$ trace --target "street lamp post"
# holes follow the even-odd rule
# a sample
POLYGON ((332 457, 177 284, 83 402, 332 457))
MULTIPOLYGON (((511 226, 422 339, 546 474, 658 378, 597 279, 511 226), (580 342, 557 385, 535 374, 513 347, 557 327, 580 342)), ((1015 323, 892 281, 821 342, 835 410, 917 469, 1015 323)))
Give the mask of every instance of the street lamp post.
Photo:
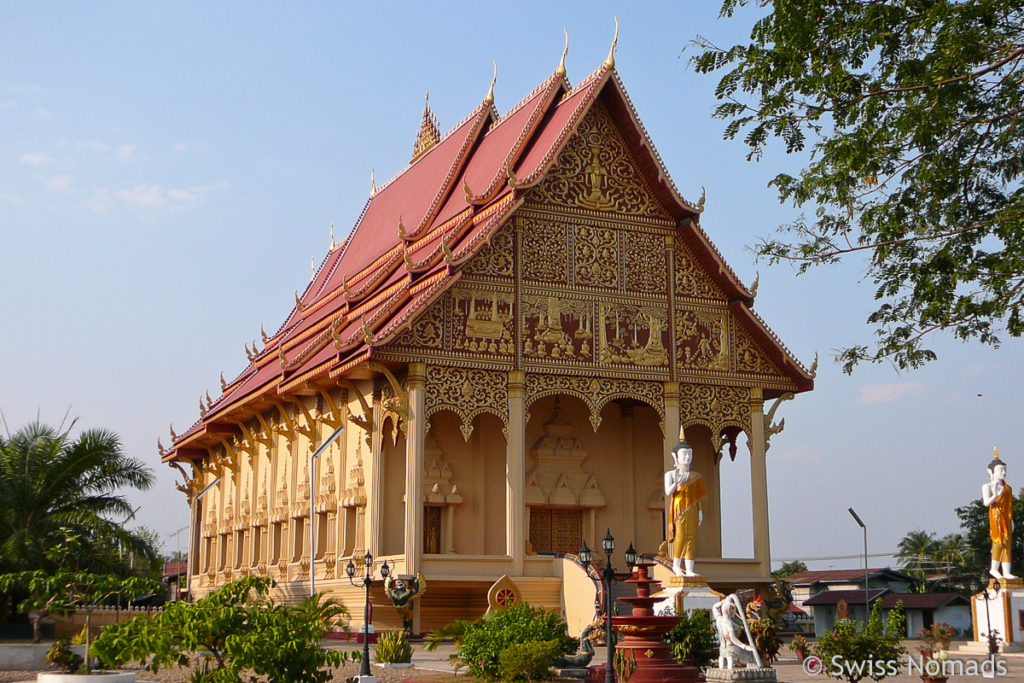
MULTIPOLYGON (((615 571, 611 563, 611 557, 615 548, 615 540, 608 529, 605 536, 602 540, 602 548, 606 554, 607 560, 601 575, 602 587, 604 591, 606 624, 605 632, 606 646, 606 683, 615 683, 614 660, 614 641, 612 625, 612 598, 611 594, 612 584, 616 579, 615 571)), ((592 559, 592 552, 584 540, 579 555, 585 570, 589 567, 592 559)), ((631 542, 625 554, 625 558, 630 574, 637 559, 637 553, 631 542)))
POLYGON ((997 598, 1001 586, 998 580, 994 580, 992 586, 994 594, 992 598, 989 597, 989 592, 987 587, 983 592, 986 608, 987 639, 988 643, 988 651, 990 656, 994 656, 998 651, 998 637, 994 636, 991 625, 989 606, 989 601, 997 598))
POLYGON ((870 617, 869 596, 869 578, 868 561, 867 538, 867 527, 851 506, 848 510, 857 523, 863 529, 864 545, 864 564, 865 586, 865 624, 869 621, 870 617))
POLYGON ((341 426, 326 439, 310 456, 309 473, 309 502, 310 506, 309 521, 310 531, 309 535, 310 561, 310 596, 315 595, 315 550, 314 546, 316 537, 315 532, 314 486, 315 482, 314 469, 314 461, 344 432, 345 427, 341 426))
MULTIPOLYGON (((363 683, 375 681, 371 673, 369 659, 369 625, 370 587, 373 582, 373 567, 374 557, 368 550, 363 559, 364 568, 361 583, 365 590, 363 637, 363 650, 359 678, 363 683)), ((353 579, 357 569, 350 558, 345 570, 352 585, 356 586, 361 585, 353 579)), ((381 578, 386 580, 391 572, 386 560, 380 569, 381 578)))

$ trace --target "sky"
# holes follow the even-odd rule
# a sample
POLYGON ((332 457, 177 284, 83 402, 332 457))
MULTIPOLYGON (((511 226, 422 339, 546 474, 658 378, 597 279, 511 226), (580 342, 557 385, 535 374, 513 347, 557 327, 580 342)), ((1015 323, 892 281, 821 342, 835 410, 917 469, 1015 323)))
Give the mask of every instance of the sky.
MULTIPOLYGON (((722 139, 723 122, 713 119, 715 76, 697 74, 687 63, 697 35, 724 46, 745 40, 754 17, 748 12, 724 21, 712 2, 320 3, 37 3, 0 3, 0 407, 11 430, 36 418, 58 424, 67 412, 84 427, 106 427, 121 434, 126 452, 151 464, 158 479, 154 489, 129 496, 140 507, 136 521, 159 532, 169 553, 187 544, 188 505, 174 487, 175 471, 159 463, 157 437, 168 446, 170 423, 181 433, 198 418, 199 396, 219 393, 219 373, 230 379, 246 366, 244 344, 278 327, 309 279, 311 257, 319 264, 328 249, 332 222, 339 243, 350 230, 369 196, 371 168, 379 185, 406 167, 427 92, 445 131, 481 102, 497 61, 496 107, 506 112, 554 70, 569 31, 568 77, 577 84, 607 56, 617 15, 621 25, 615 65, 681 194, 693 201, 707 188, 703 227, 739 277, 748 284, 761 275, 755 309, 805 366, 820 354, 816 388, 777 409, 786 429, 772 439, 768 459, 772 557, 812 559, 811 568, 861 567, 862 531, 846 511, 852 505, 868 527, 869 553, 892 553, 905 533, 918 528, 941 535, 959 530, 954 508, 979 497, 994 444, 1008 464, 1010 485, 1024 485, 1021 420, 1024 347, 1015 339, 996 349, 939 337, 931 340, 940 359, 921 370, 901 374, 889 365, 864 366, 845 376, 833 359, 836 348, 872 340, 873 287, 859 258, 797 277, 792 267, 757 264, 748 246, 801 212, 780 202, 766 183, 780 171, 794 172, 804 160, 772 147, 758 163, 747 162, 742 142, 722 139)), ((752 554, 748 467, 742 445, 736 461, 723 464, 725 555, 752 554)), ((881 556, 871 566, 893 563, 881 556)))

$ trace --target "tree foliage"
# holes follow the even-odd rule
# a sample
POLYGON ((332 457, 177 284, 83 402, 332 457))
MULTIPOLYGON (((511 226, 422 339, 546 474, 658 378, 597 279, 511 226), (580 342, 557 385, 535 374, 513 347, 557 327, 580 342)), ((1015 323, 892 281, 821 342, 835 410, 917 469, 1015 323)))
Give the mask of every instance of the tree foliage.
POLYGON ((846 253, 865 251, 878 308, 867 318, 877 334, 873 348, 858 344, 841 351, 839 358, 848 373, 858 362, 891 359, 899 368, 915 368, 937 357, 924 343, 928 333, 946 329, 958 338, 998 346, 1003 331, 1016 338, 1024 332, 1021 310, 1024 282, 1024 7, 1018 0, 857 0, 839 3, 826 0, 724 0, 720 15, 730 18, 740 6, 755 5, 767 13, 753 25, 749 43, 721 48, 700 37, 694 41, 702 51, 692 59, 698 73, 723 72, 716 88, 716 117, 727 120, 725 138, 743 137, 751 159, 759 159, 774 138, 790 153, 809 151, 809 162, 797 175, 779 174, 771 182, 782 202, 813 209, 813 218, 802 217, 754 247, 768 262, 794 261, 802 272, 815 265, 836 263, 846 253))
POLYGON ((793 560, 782 564, 779 569, 772 572, 772 576, 776 578, 784 578, 797 573, 809 571, 806 563, 800 560, 793 560))
POLYGON ((36 422, 24 427, 13 434, 0 435, 0 572, 42 570, 53 572, 63 568, 101 573, 126 572, 125 553, 135 552, 140 558, 150 558, 156 554, 146 540, 124 529, 118 520, 128 517, 134 511, 122 492, 126 488, 147 489, 154 481, 152 473, 141 461, 124 455, 119 437, 112 432, 100 429, 84 430, 76 439, 70 435, 71 427, 59 429, 36 422), (52 552, 64 543, 67 552, 52 552))
POLYGON ((136 659, 154 674, 162 668, 188 665, 192 653, 203 652, 203 663, 190 673, 189 680, 195 683, 240 683, 260 677, 270 683, 323 683, 333 678, 329 668, 343 665, 350 653, 324 650, 319 643, 326 628, 348 616, 344 607, 319 595, 306 599, 298 605, 277 605, 268 595, 275 583, 271 579, 248 577, 224 586, 197 602, 170 602, 162 612, 151 617, 140 616, 130 621, 106 627, 92 650, 103 663, 116 667, 136 659))
POLYGON ((905 619, 901 602, 897 604, 888 614, 884 623, 881 616, 881 601, 876 599, 869 621, 864 623, 848 619, 838 619, 835 625, 821 636, 814 645, 814 653, 821 659, 823 672, 829 677, 856 683, 864 678, 871 678, 876 681, 899 674, 898 666, 900 658, 907 652, 901 641, 905 636, 905 619))

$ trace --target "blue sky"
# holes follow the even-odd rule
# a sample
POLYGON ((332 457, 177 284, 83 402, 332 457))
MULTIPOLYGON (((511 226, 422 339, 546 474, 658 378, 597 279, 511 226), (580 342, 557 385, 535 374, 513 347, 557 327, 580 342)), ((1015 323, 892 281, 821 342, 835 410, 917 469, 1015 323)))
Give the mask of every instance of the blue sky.
MULTIPOLYGON (((605 59, 617 15, 621 26, 616 68, 677 185, 693 201, 707 188, 703 226, 735 271, 747 284, 761 271, 756 309, 805 365, 821 353, 816 389, 779 408, 787 429, 774 438, 768 456, 773 557, 851 556, 861 552, 861 532, 845 510, 853 505, 868 525, 870 552, 892 551, 903 534, 915 528, 947 533, 958 528, 953 508, 978 497, 993 444, 999 444, 1012 484, 1024 485, 1024 466, 1020 466, 1022 346, 1010 339, 999 351, 940 338, 933 340, 941 359, 920 372, 898 374, 889 366, 863 367, 847 378, 831 360, 834 348, 871 340, 872 287, 861 260, 798 277, 790 267, 757 265, 746 245, 798 215, 765 187, 770 177, 801 162, 773 148, 759 164, 747 163, 742 143, 722 140, 723 122, 712 120, 714 78, 693 73, 683 49, 698 34, 725 45, 745 38, 751 17, 719 21, 714 3, 305 3, 38 3, 0 4, 0 290, 2 309, 0 406, 12 428, 36 417, 57 423, 68 409, 85 426, 106 426, 122 434, 128 452, 152 463, 160 481, 155 490, 136 497, 139 521, 167 537, 189 520, 183 496, 173 489, 173 470, 158 464, 156 438, 169 442, 168 423, 181 432, 198 417, 198 397, 244 368, 244 344, 277 327, 327 248, 331 222, 339 242, 353 225, 369 194, 371 167, 379 184, 401 170, 409 159, 427 89, 445 131, 471 111, 487 91, 494 58, 498 64, 496 107, 504 112, 554 70, 561 52, 564 26, 570 31, 569 79, 577 83, 605 59)), ((736 463, 726 463, 725 553, 739 556, 751 552, 748 475, 742 446, 736 463)), ((811 566, 857 566, 857 559, 835 559, 811 566)))

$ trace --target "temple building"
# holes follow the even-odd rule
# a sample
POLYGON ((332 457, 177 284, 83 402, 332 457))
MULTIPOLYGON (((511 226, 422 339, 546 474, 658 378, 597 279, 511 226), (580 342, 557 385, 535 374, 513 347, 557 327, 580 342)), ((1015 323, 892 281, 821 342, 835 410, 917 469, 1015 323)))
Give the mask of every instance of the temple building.
MULTIPOLYGON (((283 324, 248 351, 249 367, 201 402, 199 420, 160 454, 181 472, 193 512, 188 585, 195 598, 245 574, 272 577, 282 598, 306 596, 313 571, 317 588, 346 602, 354 615, 361 614, 362 589, 351 586, 343 567, 368 551, 402 575, 421 575, 430 586, 414 605, 414 631, 427 631, 458 617, 479 617, 499 579, 531 603, 562 610, 572 625, 593 619, 594 584, 573 557, 585 539, 600 557, 601 538, 609 528, 621 544, 655 556, 664 539, 666 500, 662 480, 681 430, 695 449, 693 467, 707 482, 695 567, 717 591, 770 582, 766 452, 777 402, 813 388, 813 371, 801 366, 753 310, 756 287, 745 287, 713 246, 700 221, 704 200, 689 202, 676 189, 615 71, 613 52, 593 74, 571 87, 562 64, 504 116, 495 111, 492 88, 469 116, 443 136, 427 105, 410 164, 386 185, 375 186, 350 236, 330 250, 283 324), (722 557, 720 473, 738 453, 750 462, 753 558, 722 557), (310 456, 340 427, 346 430, 315 459, 310 456)), ((401 622, 380 588, 373 588, 377 629, 401 622)), ((672 573, 661 563, 655 576, 672 573)))

